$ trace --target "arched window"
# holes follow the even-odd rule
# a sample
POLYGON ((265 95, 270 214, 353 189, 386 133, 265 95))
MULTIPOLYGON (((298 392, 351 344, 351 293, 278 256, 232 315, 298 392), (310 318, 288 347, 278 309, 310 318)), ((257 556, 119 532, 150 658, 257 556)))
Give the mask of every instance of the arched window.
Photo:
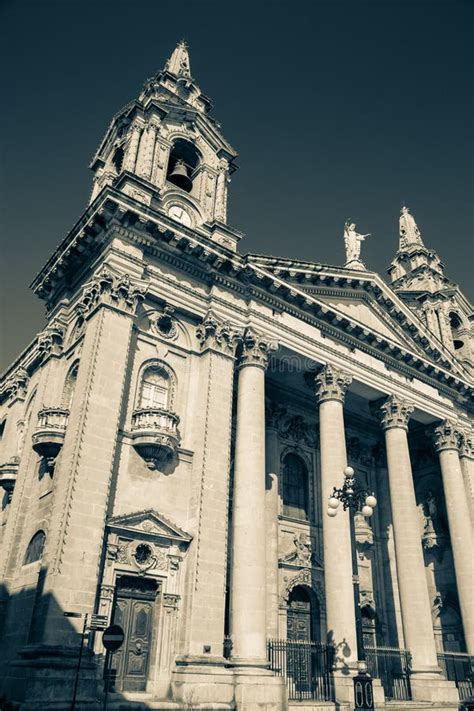
POLYGON ((79 361, 76 361, 72 366, 69 371, 66 377, 63 389, 62 400, 62 405, 66 408, 70 408, 72 401, 76 384, 79 366, 79 361))
POLYGON ((190 193, 193 186, 193 180, 200 161, 200 156, 198 150, 191 142, 179 137, 174 143, 170 152, 169 160, 166 179, 178 187, 190 193))
POLYGON ((139 408, 153 408, 170 409, 171 405, 171 377, 164 367, 157 365, 148 367, 143 374, 139 402, 139 408))
POLYGON ((290 453, 285 456, 283 463, 283 515, 303 520, 308 520, 309 516, 308 497, 308 478, 306 466, 301 458, 294 454, 290 453))
POLYGON ((42 557, 44 545, 46 537, 44 531, 40 530, 35 533, 35 534, 30 541, 27 547, 23 563, 25 565, 40 560, 42 557))

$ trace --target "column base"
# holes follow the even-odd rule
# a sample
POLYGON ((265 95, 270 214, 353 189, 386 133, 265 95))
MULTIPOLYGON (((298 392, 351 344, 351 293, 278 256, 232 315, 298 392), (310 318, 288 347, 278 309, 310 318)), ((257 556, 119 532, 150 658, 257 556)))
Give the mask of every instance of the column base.
POLYGON ((236 711, 277 711, 286 711, 288 702, 287 699, 287 692, 284 678, 275 676, 271 672, 262 670, 243 668, 235 668, 234 673, 235 695, 235 707, 236 711))
POLYGON ((435 676, 429 673, 425 675, 420 672, 415 672, 410 677, 410 682, 412 694, 412 699, 415 701, 438 702, 450 702, 459 703, 459 695, 456 687, 454 681, 449 681, 439 676, 435 676))
POLYGON ((190 705, 197 709, 201 706, 213 704, 219 704, 219 708, 228 707, 229 711, 263 711, 287 711, 287 693, 284 678, 274 676, 270 671, 261 668, 261 659, 259 667, 239 667, 233 668, 210 664, 207 659, 203 665, 196 659, 194 663, 190 663, 189 658, 187 663, 181 659, 177 668, 172 672, 171 681, 172 696, 173 702, 190 705))
POLYGON ((222 663, 213 664, 210 659, 195 657, 181 658, 171 675, 171 688, 173 701, 185 704, 192 705, 192 709, 199 704, 229 704, 229 709, 233 708, 234 692, 234 681, 232 671, 223 666, 226 660, 222 659, 222 663))

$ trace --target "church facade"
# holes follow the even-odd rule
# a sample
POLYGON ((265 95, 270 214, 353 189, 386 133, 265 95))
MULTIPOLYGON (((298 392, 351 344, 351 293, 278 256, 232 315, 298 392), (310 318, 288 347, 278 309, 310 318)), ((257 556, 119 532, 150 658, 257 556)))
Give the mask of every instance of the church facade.
MULTIPOLYGON (((287 678, 269 663, 269 648, 333 649, 326 700, 354 703, 352 678, 358 667, 356 623, 361 620, 366 649, 410 654, 409 698, 457 707, 461 689, 441 662, 447 657, 465 660, 474 654, 472 531, 474 471, 472 412, 474 365, 473 309, 459 288, 446 277, 439 256, 425 245, 414 218, 405 207, 400 216, 400 242, 386 281, 363 265, 355 224, 345 224, 347 262, 343 267, 238 252, 241 234, 227 224, 227 194, 237 155, 210 114, 211 104, 191 76, 188 49, 180 42, 163 70, 147 81, 139 97, 115 114, 92 162, 94 180, 90 204, 34 280, 31 288, 46 304, 47 324, 5 373, 1 384, 0 695, 33 709, 69 708, 81 631, 94 613, 123 626, 125 643, 110 660, 115 698, 169 703, 165 708, 283 711, 293 699, 287 678), (360 600, 355 610, 349 511, 327 516, 327 502, 349 464, 377 504, 371 519, 356 512, 354 520, 360 600)), ((77 700, 90 703, 102 690, 104 651, 98 631, 86 634, 77 700)), ((378 706, 393 696, 376 668, 373 689, 378 706)))

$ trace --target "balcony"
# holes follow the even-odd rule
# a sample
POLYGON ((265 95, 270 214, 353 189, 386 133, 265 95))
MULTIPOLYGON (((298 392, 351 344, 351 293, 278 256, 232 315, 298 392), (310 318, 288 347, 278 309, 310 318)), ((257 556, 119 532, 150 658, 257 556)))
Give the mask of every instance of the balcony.
POLYGON ((20 461, 19 457, 15 456, 8 461, 0 465, 0 486, 6 491, 9 502, 11 499, 16 481, 20 461))
POLYGON ((157 408, 145 408, 135 410, 132 415, 132 425, 131 430, 134 448, 144 460, 150 470, 161 469, 176 459, 177 452, 180 441, 180 435, 178 431, 179 417, 171 411, 157 408))
POLYGON ((38 417, 38 423, 35 431, 32 437, 32 448, 42 457, 49 458, 53 458, 57 457, 63 443, 69 415, 69 410, 59 407, 50 407, 39 410, 38 417))

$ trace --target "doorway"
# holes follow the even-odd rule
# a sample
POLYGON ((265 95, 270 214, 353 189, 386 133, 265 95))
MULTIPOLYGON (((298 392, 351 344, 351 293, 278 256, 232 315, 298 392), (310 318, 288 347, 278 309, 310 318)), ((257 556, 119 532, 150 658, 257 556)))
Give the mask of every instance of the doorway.
POLYGON ((111 662, 110 688, 116 691, 145 691, 147 682, 150 657, 154 632, 154 621, 157 595, 159 590, 157 581, 147 578, 140 578, 132 576, 123 576, 118 579, 113 615, 113 623, 119 625, 123 628, 125 636, 123 644, 119 650, 113 654, 111 662))

